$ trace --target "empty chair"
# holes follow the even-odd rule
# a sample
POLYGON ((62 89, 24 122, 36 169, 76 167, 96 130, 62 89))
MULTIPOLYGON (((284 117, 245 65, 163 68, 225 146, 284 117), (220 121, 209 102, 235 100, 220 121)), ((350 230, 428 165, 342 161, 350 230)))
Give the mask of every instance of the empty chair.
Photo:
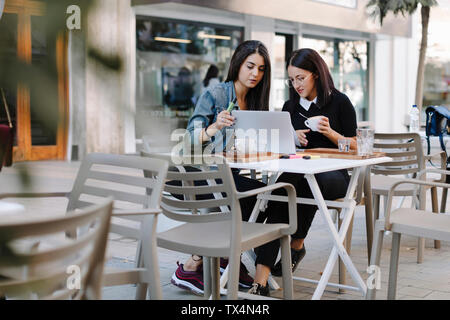
MULTIPOLYGON (((114 268, 106 268, 104 275, 104 285, 109 286, 129 284, 138 284, 136 291, 136 299, 146 299, 149 283, 150 299, 162 299, 159 275, 159 269, 157 257, 156 238, 157 214, 161 212, 160 207, 160 201, 168 166, 167 161, 134 156, 92 153, 86 156, 83 160, 74 183, 72 191, 68 193, 10 194, 0 195, 0 198, 11 197, 40 197, 63 196, 69 199, 67 208, 68 212, 90 205, 110 196, 114 197, 114 208, 110 231, 125 237, 138 240, 135 262, 136 266, 132 269, 114 268), (144 171, 153 173, 151 176, 144 176, 144 171)), ((80 235, 68 229, 68 235, 72 237, 80 235)))
MULTIPOLYGON (((430 182, 417 179, 404 179, 394 183, 389 190, 387 204, 385 214, 385 218, 377 220, 375 225, 374 240, 371 257, 371 265, 380 267, 380 261, 384 235, 385 231, 390 231, 393 233, 389 275, 388 292, 388 299, 395 299, 396 294, 400 239, 402 234, 406 235, 450 241, 450 216, 445 214, 438 214, 425 210, 426 193, 422 187, 427 186, 442 187, 448 189, 450 184, 446 183, 430 182), (417 187, 422 186, 420 193, 420 209, 401 208, 392 210, 392 198, 397 190, 401 190, 407 184, 417 187)), ((433 172, 443 174, 450 175, 450 171, 431 169, 422 171, 419 175, 419 179, 424 172, 433 172)), ((375 299, 376 291, 376 286, 369 288, 366 299, 375 299)))
MULTIPOLYGON (((379 149, 387 154, 385 155, 392 158, 392 162, 383 163, 372 167, 371 183, 374 209, 374 221, 379 218, 380 206, 380 198, 384 196, 384 208, 386 208, 387 202, 387 197, 392 185, 403 178, 410 177, 415 178, 419 172, 425 168, 425 160, 420 135, 416 133, 375 133, 375 137, 374 148, 379 149)), ((417 200, 413 197, 415 188, 411 185, 405 184, 401 184, 395 191, 393 196, 404 197, 412 197, 413 205, 417 206, 417 200)), ((417 262, 421 264, 423 255, 423 240, 419 239, 417 262)), ((431 185, 431 191, 433 198, 433 207, 437 207, 437 188, 431 185)), ((439 247, 439 243, 435 241, 435 248, 439 247)))
POLYGON ((148 152, 161 153, 170 153, 176 144, 174 142, 169 140, 161 139, 161 137, 156 137, 149 135, 146 135, 142 136, 142 151, 148 152))
POLYGON ((20 219, 16 221, 0 221, 0 276, 0 295, 10 299, 101 299, 101 282, 105 252, 112 208, 112 200, 108 199, 100 204, 86 207, 64 217, 26 220, 20 219), (67 239, 64 234, 67 229, 78 229, 82 227, 85 229, 83 236, 76 239, 67 239), (60 241, 47 241, 49 236, 54 237, 61 234, 60 241), (23 244, 30 241, 39 244, 31 247, 23 244))
MULTIPOLYGON (((166 184, 165 189, 168 193, 180 195, 189 200, 180 200, 176 198, 163 196, 161 207, 168 218, 185 222, 181 225, 167 231, 158 234, 158 246, 171 250, 203 256, 205 260, 211 258, 211 276, 212 297, 217 300, 220 296, 219 283, 219 257, 229 257, 229 279, 227 285, 227 299, 237 299, 240 255, 243 252, 277 239, 281 239, 283 266, 283 286, 285 299, 292 299, 293 294, 290 255, 290 234, 296 230, 296 198, 294 186, 286 183, 279 183, 245 192, 237 192, 231 170, 223 157, 202 156, 186 157, 166 156, 171 165, 178 164, 199 164, 204 169, 200 172, 182 172, 168 171, 167 178, 171 180, 190 182, 191 186, 187 184, 183 187, 166 184), (285 188, 289 198, 289 224, 267 224, 243 222, 239 199, 245 198, 276 189, 285 188), (215 185, 199 186, 192 186, 193 181, 211 180, 216 181, 215 185), (220 198, 200 200, 196 196, 206 194, 221 194, 220 198), (201 209, 209 209, 201 214, 187 214, 179 213, 180 208, 198 212, 201 209)), ((208 274, 204 281, 209 281, 208 274)), ((246 295, 252 297, 258 296, 246 295)))

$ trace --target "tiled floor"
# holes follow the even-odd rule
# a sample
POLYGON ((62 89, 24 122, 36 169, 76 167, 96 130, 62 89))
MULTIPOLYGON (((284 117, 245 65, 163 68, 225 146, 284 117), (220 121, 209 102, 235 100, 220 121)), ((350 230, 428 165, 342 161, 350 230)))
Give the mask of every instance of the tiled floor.
MULTIPOLYGON (((433 249, 433 240, 427 240, 423 264, 416 264, 417 246, 417 238, 402 236, 397 293, 397 299, 450 299, 450 243, 442 241, 440 249, 433 249)), ((32 190, 49 191, 69 191, 75 177, 79 163, 57 162, 47 162, 16 164, 11 168, 3 168, 0 174, 0 193, 11 192, 23 190, 19 175, 20 169, 26 167, 33 183, 32 190)), ((301 277, 306 277, 318 280, 327 260, 331 250, 331 239, 320 216, 317 215, 305 242, 307 254, 294 275, 301 277)), ((171 275, 176 268, 176 261, 184 262, 189 255, 169 251, 159 248, 159 260, 163 295, 165 299, 198 299, 202 298, 179 289, 170 284, 171 275)), ((367 279, 367 258, 364 211, 364 207, 356 207, 351 253, 351 257, 363 279, 367 279)), ((124 266, 133 265, 136 244, 134 240, 111 234, 107 253, 108 257, 114 258, 113 263, 124 266)), ((14 199, 13 201, 21 202, 31 211, 35 211, 47 215, 63 215, 67 201, 63 199, 14 199)), ((391 235, 386 235, 383 247, 381 265, 381 288, 377 294, 377 300, 386 298, 391 239, 391 235)), ((134 299, 134 288, 133 285, 105 288, 103 293, 104 299, 134 299)), ((328 287, 324 294, 322 299, 343 300, 363 298, 359 292, 347 291, 339 294, 337 289, 328 287)), ((310 299, 314 291, 315 284, 295 281, 294 286, 295 299, 310 299)), ((338 282, 338 269, 336 263, 331 281, 338 282)), ((282 297, 282 292, 272 291, 271 296, 276 297, 282 297)), ((354 285, 351 276, 347 273, 347 284, 354 285)), ((249 270, 253 270, 252 264, 245 260, 249 270)), ((446 208, 450 208, 449 202, 446 208)))

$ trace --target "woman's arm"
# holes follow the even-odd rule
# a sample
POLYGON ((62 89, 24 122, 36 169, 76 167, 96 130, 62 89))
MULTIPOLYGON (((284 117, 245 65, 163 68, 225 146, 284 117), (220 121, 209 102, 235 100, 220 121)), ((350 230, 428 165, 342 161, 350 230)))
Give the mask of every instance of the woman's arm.
POLYGON ((357 149, 356 136, 357 121, 356 120, 356 113, 354 107, 350 101, 347 96, 341 93, 339 97, 339 100, 336 104, 336 108, 339 108, 339 112, 338 116, 341 123, 342 130, 342 134, 336 131, 332 128, 330 126, 328 118, 324 117, 319 124, 319 131, 323 134, 332 142, 336 145, 338 145, 338 140, 343 139, 350 139, 350 147, 353 151, 357 149))
POLYGON ((203 129, 202 130, 200 136, 199 135, 200 143, 202 144, 211 140, 211 137, 215 135, 216 133, 225 127, 230 126, 232 126, 235 119, 229 112, 225 110, 218 114, 216 122, 213 123, 203 129))
POLYGON ((328 119, 329 118, 323 117, 323 119, 320 123, 318 127, 319 127, 319 131, 337 146, 338 144, 338 140, 343 139, 349 139, 350 141, 350 149, 355 150, 357 149, 356 136, 350 137, 346 137, 337 132, 330 127, 328 119))
POLYGON ((207 90, 199 99, 193 114, 190 119, 187 128, 187 130, 190 135, 190 140, 193 145, 203 144, 209 142, 214 135, 223 128, 227 126, 232 126, 234 119, 227 110, 219 113, 215 122, 214 123, 216 108, 216 102, 212 94, 207 90))

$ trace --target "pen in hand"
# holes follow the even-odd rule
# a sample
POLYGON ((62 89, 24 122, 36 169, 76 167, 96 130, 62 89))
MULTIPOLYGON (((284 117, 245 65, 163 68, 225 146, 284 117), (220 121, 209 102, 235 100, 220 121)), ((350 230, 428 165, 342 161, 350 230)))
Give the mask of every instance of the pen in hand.
POLYGON ((230 102, 228 106, 227 111, 230 112, 233 110, 235 103, 236 105, 237 100, 236 96, 233 101, 230 102))

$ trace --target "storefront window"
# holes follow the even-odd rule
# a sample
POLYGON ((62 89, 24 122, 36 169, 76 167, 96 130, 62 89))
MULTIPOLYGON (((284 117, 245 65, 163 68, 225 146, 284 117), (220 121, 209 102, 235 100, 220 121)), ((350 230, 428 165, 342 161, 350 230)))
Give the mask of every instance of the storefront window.
POLYGON ((139 122, 144 122, 146 118, 157 118, 172 119, 171 123, 172 129, 186 127, 187 122, 203 89, 203 81, 209 67, 214 64, 219 70, 218 79, 222 81, 226 79, 229 64, 232 54, 243 38, 243 28, 157 18, 142 16, 138 16, 136 21, 137 67, 136 91, 137 113, 137 124, 136 133, 138 137, 145 133, 139 126, 139 122))
MULTIPOLYGON (((14 14, 4 13, 0 21, 0 65, 7 65, 17 54, 17 43, 18 21, 17 15, 14 14)), ((9 83, 8 79, 0 78, 0 87, 3 91, 11 120, 14 128, 17 128, 16 115, 16 102, 17 104, 16 88, 9 83)), ((0 92, 0 124, 9 125, 6 109, 4 106, 3 97, 0 92)), ((17 134, 15 134, 14 143, 15 147, 17 144, 17 134)))
POLYGON ((305 36, 302 41, 302 47, 315 49, 320 54, 327 64, 331 72, 334 83, 336 88, 347 95, 355 107, 358 121, 368 121, 368 55, 368 42, 359 40, 357 41, 312 37, 314 36, 305 36))
MULTIPOLYGON (((430 15, 430 19, 427 51, 425 65, 424 86, 423 111, 430 105, 442 105, 450 108, 450 41, 447 35, 450 26, 450 22, 448 18, 450 13, 450 6, 438 6, 432 9, 430 15)), ((426 119, 424 114, 422 119, 426 119)))

